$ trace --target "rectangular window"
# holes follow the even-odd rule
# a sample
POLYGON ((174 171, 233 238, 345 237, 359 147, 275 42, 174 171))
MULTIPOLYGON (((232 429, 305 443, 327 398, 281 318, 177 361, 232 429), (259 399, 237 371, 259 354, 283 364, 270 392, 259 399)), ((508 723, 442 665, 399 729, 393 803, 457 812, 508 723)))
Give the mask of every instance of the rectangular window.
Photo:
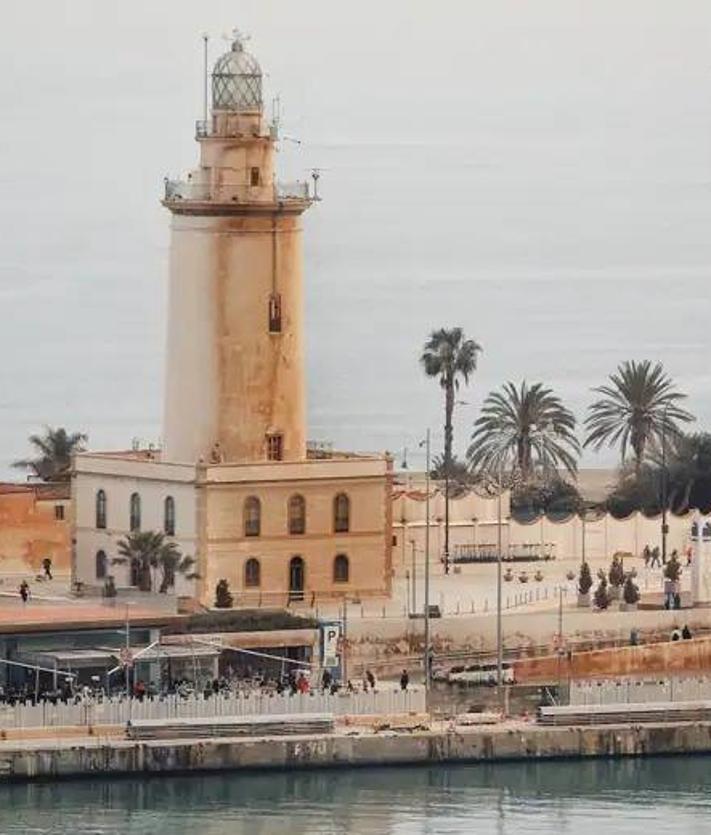
POLYGON ((251 167, 250 172, 250 185, 253 187, 258 187, 260 184, 260 171, 259 167, 251 167))
POLYGON ((283 436, 280 434, 275 433, 267 435, 267 459, 270 461, 281 461, 283 458, 283 436))
POLYGON ((269 320, 269 333, 280 333, 282 329, 281 304, 281 296, 277 293, 270 294, 268 316, 269 320))
POLYGON ((65 509, 63 505, 57 504, 54 508, 55 520, 60 521, 65 520, 65 509))

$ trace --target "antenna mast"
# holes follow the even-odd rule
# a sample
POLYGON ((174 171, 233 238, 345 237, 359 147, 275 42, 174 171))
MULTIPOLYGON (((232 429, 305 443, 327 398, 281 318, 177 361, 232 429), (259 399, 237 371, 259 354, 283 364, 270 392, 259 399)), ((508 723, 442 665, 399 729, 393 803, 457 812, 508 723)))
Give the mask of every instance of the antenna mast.
POLYGON ((203 107, 203 119, 207 124, 208 112, 208 46, 209 36, 204 33, 202 37, 203 41, 203 65, 204 74, 203 107))

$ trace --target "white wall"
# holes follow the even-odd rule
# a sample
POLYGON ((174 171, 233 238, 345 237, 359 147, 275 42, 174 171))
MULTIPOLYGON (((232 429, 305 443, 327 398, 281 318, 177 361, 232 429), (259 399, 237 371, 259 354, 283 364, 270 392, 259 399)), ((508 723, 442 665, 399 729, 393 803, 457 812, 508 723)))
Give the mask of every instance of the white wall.
MULTIPOLYGON (((117 542, 129 533, 129 511, 131 494, 135 492, 141 496, 141 530, 163 531, 164 521, 164 501, 167 496, 172 496, 175 502, 176 536, 172 537, 184 555, 197 557, 197 544, 195 470, 191 466, 162 464, 155 461, 117 459, 110 456, 81 455, 76 457, 72 488, 75 508, 74 523, 75 552, 73 562, 73 579, 90 586, 103 586, 103 580, 97 580, 95 556, 98 550, 104 550, 109 558, 108 573, 114 575, 118 587, 129 585, 130 571, 129 565, 111 565, 111 559, 117 556, 117 542), (107 526, 105 530, 96 529, 96 496, 99 489, 104 489, 107 499, 107 526)), ((174 593, 180 595, 190 595, 194 593, 195 582, 178 576, 174 593)))

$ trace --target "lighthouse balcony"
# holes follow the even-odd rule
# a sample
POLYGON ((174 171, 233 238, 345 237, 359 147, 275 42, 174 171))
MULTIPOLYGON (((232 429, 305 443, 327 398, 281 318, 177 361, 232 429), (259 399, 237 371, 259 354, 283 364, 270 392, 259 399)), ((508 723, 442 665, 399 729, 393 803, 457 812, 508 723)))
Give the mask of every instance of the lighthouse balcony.
POLYGON ((197 182, 189 180, 173 180, 165 178, 164 203, 173 204, 184 202, 224 204, 240 203, 251 204, 258 203, 273 204, 288 201, 311 202, 309 183, 304 181, 277 183, 270 188, 254 187, 240 183, 223 183, 197 182))
POLYGON ((236 114, 228 116, 223 114, 220 119, 215 116, 207 120, 197 120, 195 124, 195 136, 196 140, 207 139, 242 139, 247 137, 273 141, 278 140, 278 129, 276 124, 272 123, 266 126, 266 133, 262 122, 260 112, 252 114, 236 114))

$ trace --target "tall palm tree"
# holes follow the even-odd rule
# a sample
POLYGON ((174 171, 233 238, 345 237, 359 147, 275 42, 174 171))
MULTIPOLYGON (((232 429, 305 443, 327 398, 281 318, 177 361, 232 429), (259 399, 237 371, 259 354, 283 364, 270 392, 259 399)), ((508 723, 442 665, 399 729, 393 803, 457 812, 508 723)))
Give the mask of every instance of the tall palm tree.
POLYGON ((687 395, 675 390, 673 382, 665 372, 661 363, 653 364, 647 360, 641 362, 629 361, 622 363, 614 374, 610 375, 608 384, 592 389, 602 397, 591 405, 585 424, 588 433, 583 445, 598 450, 603 446, 620 446, 623 464, 630 446, 634 456, 635 475, 639 476, 644 457, 653 445, 661 445, 665 437, 673 439, 679 432, 678 423, 694 421, 693 416, 678 405, 687 395))
POLYGON ((512 461, 522 483, 529 483, 534 476, 536 466, 540 466, 546 479, 549 468, 565 468, 571 475, 575 474, 580 446, 575 434, 576 418, 552 391, 541 383, 530 385, 525 380, 518 386, 508 381, 500 391, 490 393, 483 403, 480 417, 475 421, 472 441, 467 452, 467 457, 472 469, 490 476, 512 461))
POLYGON ((680 433, 673 437, 668 451, 663 460, 659 450, 655 449, 650 456, 656 467, 660 469, 659 480, 664 479, 664 488, 662 492, 666 495, 668 506, 678 513, 686 512, 690 507, 707 510, 711 504, 711 434, 704 432, 690 434, 680 433))
MULTIPOLYGON (((449 472, 449 495, 451 499, 456 499, 462 497, 470 490, 471 484, 471 475, 470 470, 466 462, 453 455, 450 463, 449 472)), ((430 475, 431 478, 438 481, 445 480, 447 471, 445 466, 444 455, 436 455, 433 460, 430 475)))
POLYGON ((35 476, 46 482, 61 481, 69 481, 71 474, 71 462, 73 454, 83 451, 88 437, 83 433, 69 433, 62 427, 55 429, 47 426, 43 435, 34 434, 29 436, 30 443, 38 454, 35 458, 25 459, 14 462, 13 467, 31 470, 35 476))
POLYGON ((195 563, 194 558, 182 555, 177 545, 166 538, 162 532, 150 531, 132 532, 117 542, 118 556, 111 561, 115 564, 130 564, 135 567, 138 588, 142 591, 152 592, 154 584, 153 571, 161 570, 161 580, 158 591, 165 594, 175 583, 177 573, 185 575, 189 579, 195 579, 198 575, 191 570, 195 563))
POLYGON ((449 572, 449 483, 452 461, 453 429, 452 422, 456 394, 461 383, 467 384, 470 377, 476 369, 478 354, 482 351, 481 347, 475 340, 465 338, 462 328, 456 327, 448 330, 443 328, 433 331, 424 346, 420 361, 427 377, 437 377, 445 395, 444 452, 445 497, 445 528, 444 561, 445 574, 449 572))

